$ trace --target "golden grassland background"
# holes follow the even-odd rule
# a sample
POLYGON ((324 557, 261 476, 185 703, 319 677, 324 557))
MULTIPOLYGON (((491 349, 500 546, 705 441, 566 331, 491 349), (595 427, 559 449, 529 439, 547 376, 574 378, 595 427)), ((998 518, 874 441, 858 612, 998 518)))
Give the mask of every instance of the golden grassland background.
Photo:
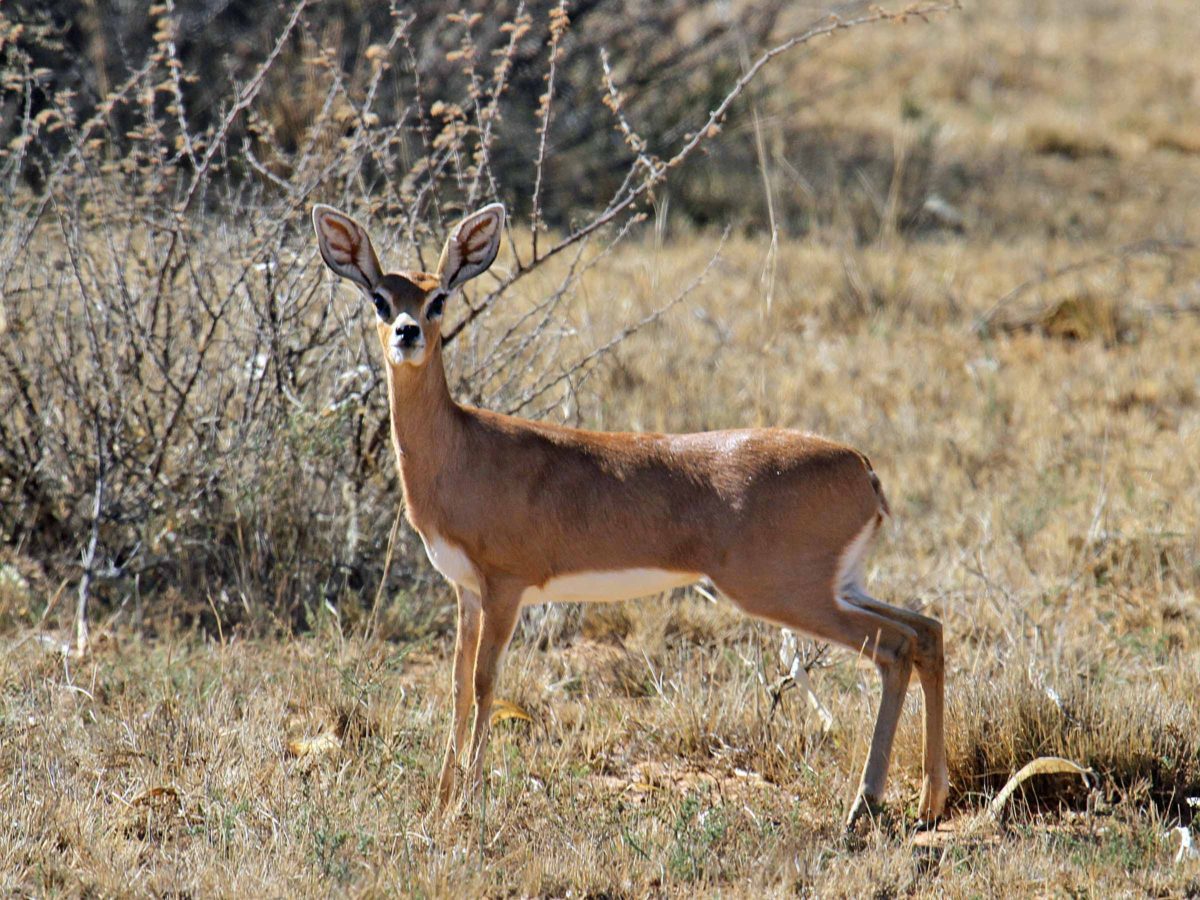
MULTIPOLYGON (((920 778, 919 695, 912 691, 897 740, 885 822, 852 841, 840 829, 867 746, 878 686, 871 665, 839 650, 820 657, 811 678, 835 720, 827 732, 796 690, 774 697, 780 635, 691 590, 634 603, 526 615, 499 683, 510 713, 494 729, 485 797, 442 822, 429 816, 448 707, 453 595, 421 559, 418 538, 402 529, 394 553, 409 574, 386 592, 369 629, 374 581, 359 601, 314 602, 297 630, 183 581, 96 607, 90 653, 68 654, 73 584, 19 546, 7 545, 0 592, 0 886, 17 894, 374 894, 564 896, 724 895, 907 896, 1196 896, 1200 861, 1178 850, 1200 798, 1200 257, 1195 245, 1200 194, 1200 24, 1186 4, 1040 3, 1002 0, 931 21, 858 29, 783 59, 756 100, 762 149, 750 171, 700 167, 694 185, 657 192, 649 226, 600 254, 539 336, 569 360, 651 313, 711 264, 705 279, 662 317, 621 341, 574 393, 555 394, 546 415, 603 429, 682 430, 775 424, 817 431, 864 449, 881 475, 895 514, 868 568, 873 594, 941 618, 946 630, 952 833, 919 840, 908 832, 920 778), (715 210, 762 199, 764 165, 779 219, 814 216, 803 236, 741 226, 727 238, 672 216, 670 209, 707 197, 715 210), (1094 770, 1093 786, 1051 777, 1033 781, 1001 824, 986 816, 987 803, 1016 769, 1040 755, 1062 755, 1094 770), (836 184, 810 181, 788 154, 814 134, 826 140, 836 184)), ((451 348, 451 371, 463 376, 565 277, 566 258, 540 269, 451 348)), ((330 291, 353 341, 370 326, 347 292, 330 291)), ((383 558, 391 516, 383 516, 365 553, 383 558)), ((301 398, 317 424, 333 389, 301 398)), ((395 265, 412 257, 401 243, 383 251, 395 265)), ((380 474, 380 509, 398 495, 380 474)), ((769 226, 764 202, 742 217, 769 226)), ((315 259, 305 277, 329 291, 315 259)), ((517 224, 513 239, 527 253, 529 229, 517 224)))

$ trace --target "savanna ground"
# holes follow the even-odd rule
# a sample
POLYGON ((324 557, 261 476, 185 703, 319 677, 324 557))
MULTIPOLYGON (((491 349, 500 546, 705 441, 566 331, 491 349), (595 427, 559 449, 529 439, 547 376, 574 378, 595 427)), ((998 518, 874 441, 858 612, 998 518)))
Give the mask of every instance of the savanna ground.
MULTIPOLYGON (((0 887, 15 894, 565 896, 723 895, 1198 896, 1200 857, 1179 851, 1200 799, 1200 253, 1199 21, 1187 4, 1032 3, 1002 0, 921 23, 860 28, 782 59, 759 95, 757 171, 729 186, 762 199, 764 167, 779 216, 828 203, 801 237, 748 226, 726 238, 669 217, 670 188, 657 194, 651 224, 599 255, 538 337, 587 350, 649 314, 710 265, 704 280, 663 315, 617 343, 590 377, 545 415, 605 429, 680 430, 775 424, 821 432, 866 450, 881 476, 895 514, 868 568, 873 594, 940 618, 946 629, 951 828, 922 838, 910 831, 920 776, 920 700, 914 685, 899 729, 884 820, 848 840, 841 829, 868 743, 879 684, 871 665, 848 652, 807 650, 815 692, 833 713, 827 730, 797 690, 781 692, 780 634, 695 591, 579 611, 527 612, 502 673, 486 793, 442 821, 430 815, 449 703, 453 594, 421 561, 419 539, 402 528, 391 550, 403 583, 309 605, 300 626, 183 578, 147 598, 132 590, 94 604, 90 649, 70 653, 77 576, 52 577, 24 545, 9 545, 0 590, 0 887), (856 159, 841 193, 809 180, 789 162, 789 142, 831 135, 838 159, 856 159), (995 822, 987 805, 1015 770, 1049 754, 1093 770, 1089 786, 1059 775, 1032 778, 995 822), (905 225, 901 169, 929 165, 905 225), (889 149, 883 182, 868 163, 877 144, 889 149)), ((499 334, 556 289, 565 258, 524 280, 482 334, 499 334)), ((310 249, 304 277, 357 319, 353 298, 330 292, 310 249)), ((452 369, 462 374, 486 356, 484 341, 451 347, 452 369)), ((365 553, 383 560, 392 517, 383 513, 365 553)), ((703 170, 713 209, 725 202, 720 171, 703 170)), ((319 411, 330 399, 316 390, 296 401, 319 411)), ((268 504, 281 489, 246 487, 268 504)))

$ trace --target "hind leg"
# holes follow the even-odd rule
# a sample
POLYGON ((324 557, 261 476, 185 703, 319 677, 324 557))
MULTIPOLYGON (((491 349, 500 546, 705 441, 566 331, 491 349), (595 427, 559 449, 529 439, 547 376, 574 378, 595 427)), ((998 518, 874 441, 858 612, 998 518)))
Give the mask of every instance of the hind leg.
POLYGON ((751 615, 831 641, 870 657, 877 664, 882 680, 882 691, 871 743, 858 791, 847 821, 848 827, 882 800, 896 731, 912 669, 918 634, 913 628, 897 619, 846 601, 823 591, 794 594, 785 602, 776 596, 768 599, 727 592, 738 606, 751 615))
POLYGON ((921 684, 924 703, 923 754, 924 775, 918 817, 930 825, 942 816, 948 791, 948 777, 944 733, 944 659, 942 625, 934 619, 886 604, 871 597, 855 584, 844 589, 843 595, 848 602, 876 614, 891 618, 911 628, 916 634, 914 662, 921 684))
POLYGON ((881 676, 882 690, 870 748, 856 797, 847 819, 847 827, 851 827, 860 816, 882 801, 896 732, 912 670, 915 635, 903 625, 895 625, 884 617, 874 617, 870 620, 849 622, 848 631, 853 642, 839 641, 852 647, 857 643, 860 649, 871 651, 881 676), (874 628, 874 637, 860 637, 863 631, 874 628), (891 632, 884 624, 893 625, 891 632))

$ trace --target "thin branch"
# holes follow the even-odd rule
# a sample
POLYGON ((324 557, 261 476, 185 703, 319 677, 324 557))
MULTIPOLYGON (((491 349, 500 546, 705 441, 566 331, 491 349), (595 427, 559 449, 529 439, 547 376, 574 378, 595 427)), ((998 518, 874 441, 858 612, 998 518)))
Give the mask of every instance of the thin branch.
POLYGON ((619 331, 604 344, 595 348, 581 358, 569 369, 537 385, 526 394, 518 404, 509 410, 509 414, 514 414, 527 407, 535 400, 557 385, 570 378, 610 351, 619 344, 648 325, 657 321, 686 298, 702 284, 720 257, 729 232, 728 227, 722 235, 719 245, 713 255, 700 273, 678 293, 671 299, 642 318, 619 331))
MULTIPOLYGON (((763 52, 742 75, 697 131, 686 137, 684 145, 665 162, 653 162, 638 183, 629 188, 630 176, 614 196, 605 210, 555 244, 528 266, 516 269, 443 336, 443 343, 448 346, 463 329, 476 319, 510 286, 538 265, 603 227, 648 193, 685 162, 704 144, 719 134, 722 123, 731 106, 769 63, 790 51, 822 37, 861 26, 881 22, 903 22, 911 16, 926 20, 930 15, 961 9, 959 0, 943 2, 916 3, 896 13, 877 8, 864 15, 848 19, 841 19, 835 16, 763 52)), ((644 166, 643 155, 639 154, 632 170, 644 166)))

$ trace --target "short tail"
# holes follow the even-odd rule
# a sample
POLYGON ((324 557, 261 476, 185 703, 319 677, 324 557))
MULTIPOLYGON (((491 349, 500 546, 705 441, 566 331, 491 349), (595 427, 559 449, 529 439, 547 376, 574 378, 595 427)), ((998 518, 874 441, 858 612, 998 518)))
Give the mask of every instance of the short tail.
POLYGON ((867 471, 869 481, 874 491, 878 501, 881 523, 883 518, 891 516, 891 510, 879 478, 873 469, 869 459, 863 454, 862 459, 867 471))

